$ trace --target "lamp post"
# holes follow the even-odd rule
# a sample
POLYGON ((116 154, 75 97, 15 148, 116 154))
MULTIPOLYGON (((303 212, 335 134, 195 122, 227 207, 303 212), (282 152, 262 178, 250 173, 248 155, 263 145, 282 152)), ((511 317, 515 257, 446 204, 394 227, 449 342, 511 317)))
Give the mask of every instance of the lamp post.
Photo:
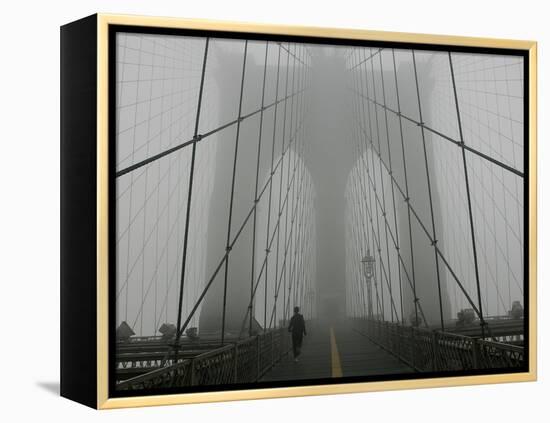
POLYGON ((374 274, 375 269, 374 267, 375 259, 370 253, 370 249, 368 249, 367 254, 361 261, 366 279, 367 289, 368 313, 369 320, 373 320, 372 294, 372 285, 371 285, 374 274))

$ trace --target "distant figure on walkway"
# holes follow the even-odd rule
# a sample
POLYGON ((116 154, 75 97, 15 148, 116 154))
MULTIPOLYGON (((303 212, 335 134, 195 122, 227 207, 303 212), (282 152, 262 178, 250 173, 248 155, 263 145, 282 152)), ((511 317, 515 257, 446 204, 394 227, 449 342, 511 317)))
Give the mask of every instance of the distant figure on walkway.
POLYGON ((304 317, 299 312, 300 308, 296 306, 294 309, 294 314, 290 321, 288 331, 292 333, 292 341, 294 361, 297 363, 298 359, 299 354, 300 356, 303 337, 307 335, 306 330, 304 317))

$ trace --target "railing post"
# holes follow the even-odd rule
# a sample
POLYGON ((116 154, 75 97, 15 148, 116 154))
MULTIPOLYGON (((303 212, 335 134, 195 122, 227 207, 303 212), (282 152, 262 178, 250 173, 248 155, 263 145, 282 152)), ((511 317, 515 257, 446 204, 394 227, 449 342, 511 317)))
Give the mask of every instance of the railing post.
POLYGON ((477 369, 481 368, 480 364, 480 353, 478 340, 476 338, 472 338, 472 353, 473 369, 477 369))
POLYGON ((192 359, 191 364, 191 368, 190 385, 192 386, 195 384, 196 380, 196 369, 195 364, 196 360, 194 359, 192 359))
POLYGON ((433 356, 432 370, 437 372, 439 365, 439 339, 438 332, 434 330, 432 333, 433 356))
POLYGON ((234 369, 233 374, 234 382, 237 383, 238 379, 237 368, 238 370, 238 344, 239 343, 235 342, 234 347, 234 364, 233 362, 234 369))
POLYGON ((256 359, 257 357, 256 364, 256 379, 254 380, 258 381, 260 377, 260 367, 261 359, 260 340, 260 335, 257 335, 256 338, 256 352, 257 350, 256 359))
POLYGON ((270 333, 271 339, 271 367, 273 367, 275 363, 275 355, 274 336, 274 332, 273 329, 270 333))
POLYGON ((386 341, 386 346, 388 349, 388 350, 392 351, 391 337, 390 330, 390 324, 389 322, 385 322, 385 327, 384 329, 386 341))
POLYGON ((396 327, 396 334, 398 346, 398 356, 402 359, 403 359, 402 342, 401 330, 402 328, 401 324, 398 324, 396 327))
POLYGON ((281 327, 279 330, 280 341, 279 356, 279 361, 281 360, 283 353, 283 351, 286 347, 286 338, 283 334, 283 330, 281 327))
POLYGON ((411 326, 411 333, 410 342, 411 348, 412 364, 415 369, 416 369, 416 351, 415 334, 415 330, 414 326, 411 326))

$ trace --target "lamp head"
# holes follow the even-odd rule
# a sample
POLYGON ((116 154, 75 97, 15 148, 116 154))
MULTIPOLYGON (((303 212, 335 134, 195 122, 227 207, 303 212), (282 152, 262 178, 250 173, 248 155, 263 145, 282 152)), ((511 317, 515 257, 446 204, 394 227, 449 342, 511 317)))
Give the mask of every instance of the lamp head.
POLYGON ((370 248, 367 252, 367 254, 361 261, 366 278, 369 279, 373 277, 374 275, 374 265, 375 261, 374 257, 370 255, 370 248))

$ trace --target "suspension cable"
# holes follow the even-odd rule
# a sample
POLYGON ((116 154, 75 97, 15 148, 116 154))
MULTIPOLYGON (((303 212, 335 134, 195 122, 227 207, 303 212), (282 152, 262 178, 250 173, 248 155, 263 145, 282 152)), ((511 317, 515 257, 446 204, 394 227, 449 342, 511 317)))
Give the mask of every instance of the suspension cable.
MULTIPOLYGON (((432 194, 432 189, 428 161, 426 143, 425 134, 423 125, 420 125, 422 139, 425 164, 430 211, 433 238, 432 245, 435 246, 438 241, 436 231, 432 194)), ((442 296, 439 263, 437 252, 434 247, 434 255, 435 261, 439 303, 440 313, 440 319, 441 331, 445 330, 443 314, 442 296)), ((416 61, 414 49, 412 51, 413 66, 414 72, 419 115, 420 122, 423 123, 422 109, 421 104, 416 61)))
MULTIPOLYGON (((264 111, 263 111, 265 100, 265 88, 266 82, 267 64, 269 43, 266 40, 265 47, 265 53, 262 88, 261 103, 262 112, 260 114, 258 138, 255 184, 254 203, 258 205, 258 185, 260 165, 262 132, 264 111)), ((253 291, 255 276, 255 262, 256 236, 257 214, 257 207, 254 208, 253 225, 251 264, 250 300, 249 311, 250 311, 249 332, 249 336, 252 336, 252 331, 253 315, 252 311, 254 294, 253 291)))
MULTIPOLYGON (((192 146, 192 151, 191 164, 189 172, 189 179, 188 194, 186 218, 182 259, 180 286, 178 304, 178 309, 177 328, 179 328, 181 323, 184 287, 187 256, 188 240, 193 184, 194 172, 196 153, 196 140, 198 133, 199 127, 202 98, 204 87, 204 83, 209 43, 210 38, 206 38, 202 70, 195 124, 194 135, 195 141, 192 146)), ((177 330, 175 342, 175 362, 177 362, 178 346, 181 333, 177 330)))
POLYGON ((457 118, 461 147, 465 180, 469 218, 470 222, 470 229, 473 253, 475 274, 478 298, 478 303, 482 338, 485 338, 485 327, 486 323, 483 316, 483 311, 481 297, 481 293, 478 263, 476 242, 472 209, 470 188, 468 174, 468 170, 466 160, 464 136, 463 135, 461 119, 457 92, 451 53, 449 50, 448 54, 450 71, 456 109, 457 118))
POLYGON ((232 179, 231 186, 231 191, 229 203, 229 212, 227 230, 226 252, 228 253, 225 260, 224 279, 222 314, 221 339, 221 344, 223 345, 225 337, 226 304, 227 300, 227 289, 229 266, 229 253, 231 250, 230 242, 231 238, 231 233, 233 209, 235 187, 238 151, 242 109, 242 105, 246 67, 248 44, 248 40, 245 40, 244 49, 241 80, 237 123, 234 154, 233 161, 232 179))

